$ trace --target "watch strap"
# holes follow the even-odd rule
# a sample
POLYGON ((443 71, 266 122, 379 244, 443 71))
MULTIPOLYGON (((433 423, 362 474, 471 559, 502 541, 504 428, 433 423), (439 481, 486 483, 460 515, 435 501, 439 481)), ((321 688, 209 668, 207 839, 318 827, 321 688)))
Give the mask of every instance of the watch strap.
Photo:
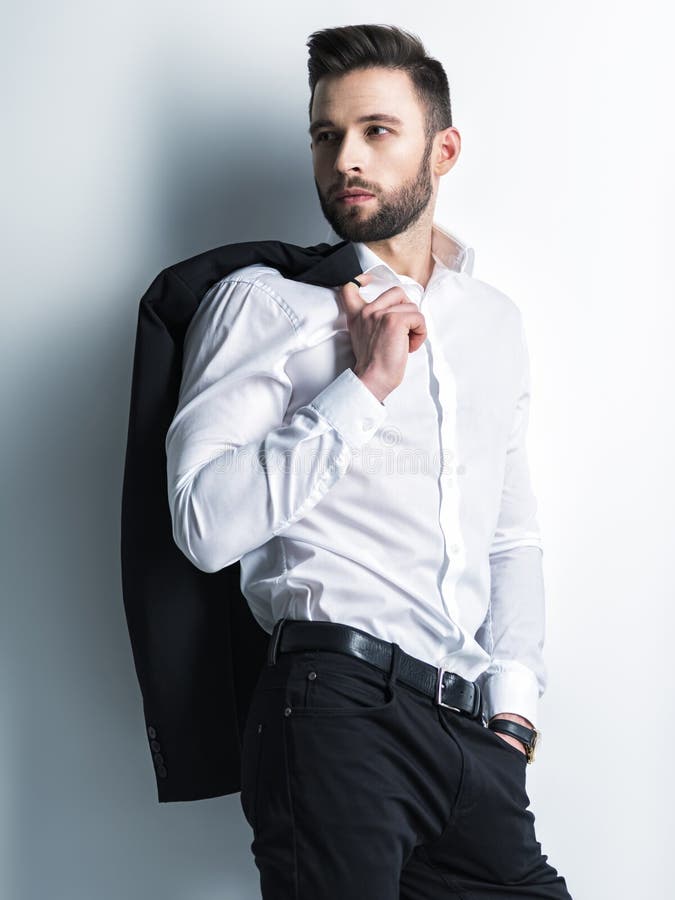
POLYGON ((530 764, 534 759, 534 752, 541 734, 537 729, 533 729, 507 719, 501 718, 494 718, 489 722, 487 727, 494 731, 500 732, 514 737, 523 743, 526 749, 527 761, 530 764))

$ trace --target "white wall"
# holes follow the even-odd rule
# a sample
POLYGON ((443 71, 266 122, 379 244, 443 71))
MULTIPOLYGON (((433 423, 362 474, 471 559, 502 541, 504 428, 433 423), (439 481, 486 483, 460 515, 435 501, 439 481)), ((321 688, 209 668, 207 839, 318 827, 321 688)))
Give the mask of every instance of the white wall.
POLYGON ((237 795, 191 804, 158 805, 119 588, 119 508, 137 302, 160 268, 219 244, 261 238, 316 244, 330 233, 315 196, 307 138, 306 38, 316 28, 364 22, 393 23, 416 31, 449 72, 455 124, 463 137, 462 159, 444 180, 436 217, 476 248, 475 275, 507 292, 525 313, 534 377, 529 449, 546 548, 548 690, 541 702, 544 742, 527 780, 540 841, 577 899, 666 898, 673 801, 671 643, 674 595, 666 564, 673 549, 673 279, 666 269, 673 247, 672 31, 667 3, 583 2, 375 2, 242 4, 235 18, 223 2, 25 2, 6 8, 3 28, 6 282, 2 330, 3 464, 2 769, 1 900, 145 900, 149 892, 166 900, 257 897, 259 884, 237 795))

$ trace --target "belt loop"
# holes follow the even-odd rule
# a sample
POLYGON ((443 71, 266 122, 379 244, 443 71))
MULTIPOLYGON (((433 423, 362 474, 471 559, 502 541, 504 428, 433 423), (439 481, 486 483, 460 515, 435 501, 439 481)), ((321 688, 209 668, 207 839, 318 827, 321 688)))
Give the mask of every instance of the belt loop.
POLYGON ((474 683, 474 687, 477 695, 474 700, 474 708, 472 717, 477 719, 484 725, 486 724, 485 705, 485 700, 484 695, 477 680, 474 683))
POLYGON ((396 643, 392 641, 391 645, 392 649, 392 654, 389 673, 387 679, 387 687, 393 692, 396 681, 400 668, 401 653, 402 653, 400 646, 396 643))
POLYGON ((286 621, 287 617, 281 617, 275 624, 273 628, 268 646, 267 661, 267 665, 271 666, 276 664, 281 631, 284 622, 286 621))

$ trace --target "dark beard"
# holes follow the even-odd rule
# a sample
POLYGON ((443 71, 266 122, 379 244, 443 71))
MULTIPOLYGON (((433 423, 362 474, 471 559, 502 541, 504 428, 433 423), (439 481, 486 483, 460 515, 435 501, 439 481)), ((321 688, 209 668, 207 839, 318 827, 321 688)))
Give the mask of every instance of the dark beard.
POLYGON ((433 144, 433 138, 428 140, 417 174, 413 178, 398 189, 393 199, 383 199, 378 196, 378 208, 374 213, 366 217, 355 207, 346 206, 334 200, 327 204, 314 178, 315 184, 323 214, 337 236, 345 241, 369 243, 388 239, 405 231, 420 217, 428 205, 433 191, 433 187, 429 169, 429 162, 433 144))

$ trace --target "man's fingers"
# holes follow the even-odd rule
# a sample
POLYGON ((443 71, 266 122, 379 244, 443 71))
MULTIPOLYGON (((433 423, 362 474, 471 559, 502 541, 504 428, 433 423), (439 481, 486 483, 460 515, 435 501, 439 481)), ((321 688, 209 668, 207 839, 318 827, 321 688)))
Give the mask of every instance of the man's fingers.
POLYGON ((418 349, 424 342, 427 337, 427 330, 424 316, 417 308, 414 304, 410 303, 403 308, 395 306, 391 308, 387 314, 390 322, 394 323, 393 327, 401 327, 401 324, 407 330, 409 341, 409 352, 411 353, 418 349))
MULTIPOLYGON (((366 302, 361 296, 359 292, 359 286, 351 280, 345 284, 341 286, 341 297, 345 310, 350 316, 355 314, 364 306, 366 302)), ((363 287, 372 280, 372 275, 369 273, 361 273, 355 276, 363 287)))

